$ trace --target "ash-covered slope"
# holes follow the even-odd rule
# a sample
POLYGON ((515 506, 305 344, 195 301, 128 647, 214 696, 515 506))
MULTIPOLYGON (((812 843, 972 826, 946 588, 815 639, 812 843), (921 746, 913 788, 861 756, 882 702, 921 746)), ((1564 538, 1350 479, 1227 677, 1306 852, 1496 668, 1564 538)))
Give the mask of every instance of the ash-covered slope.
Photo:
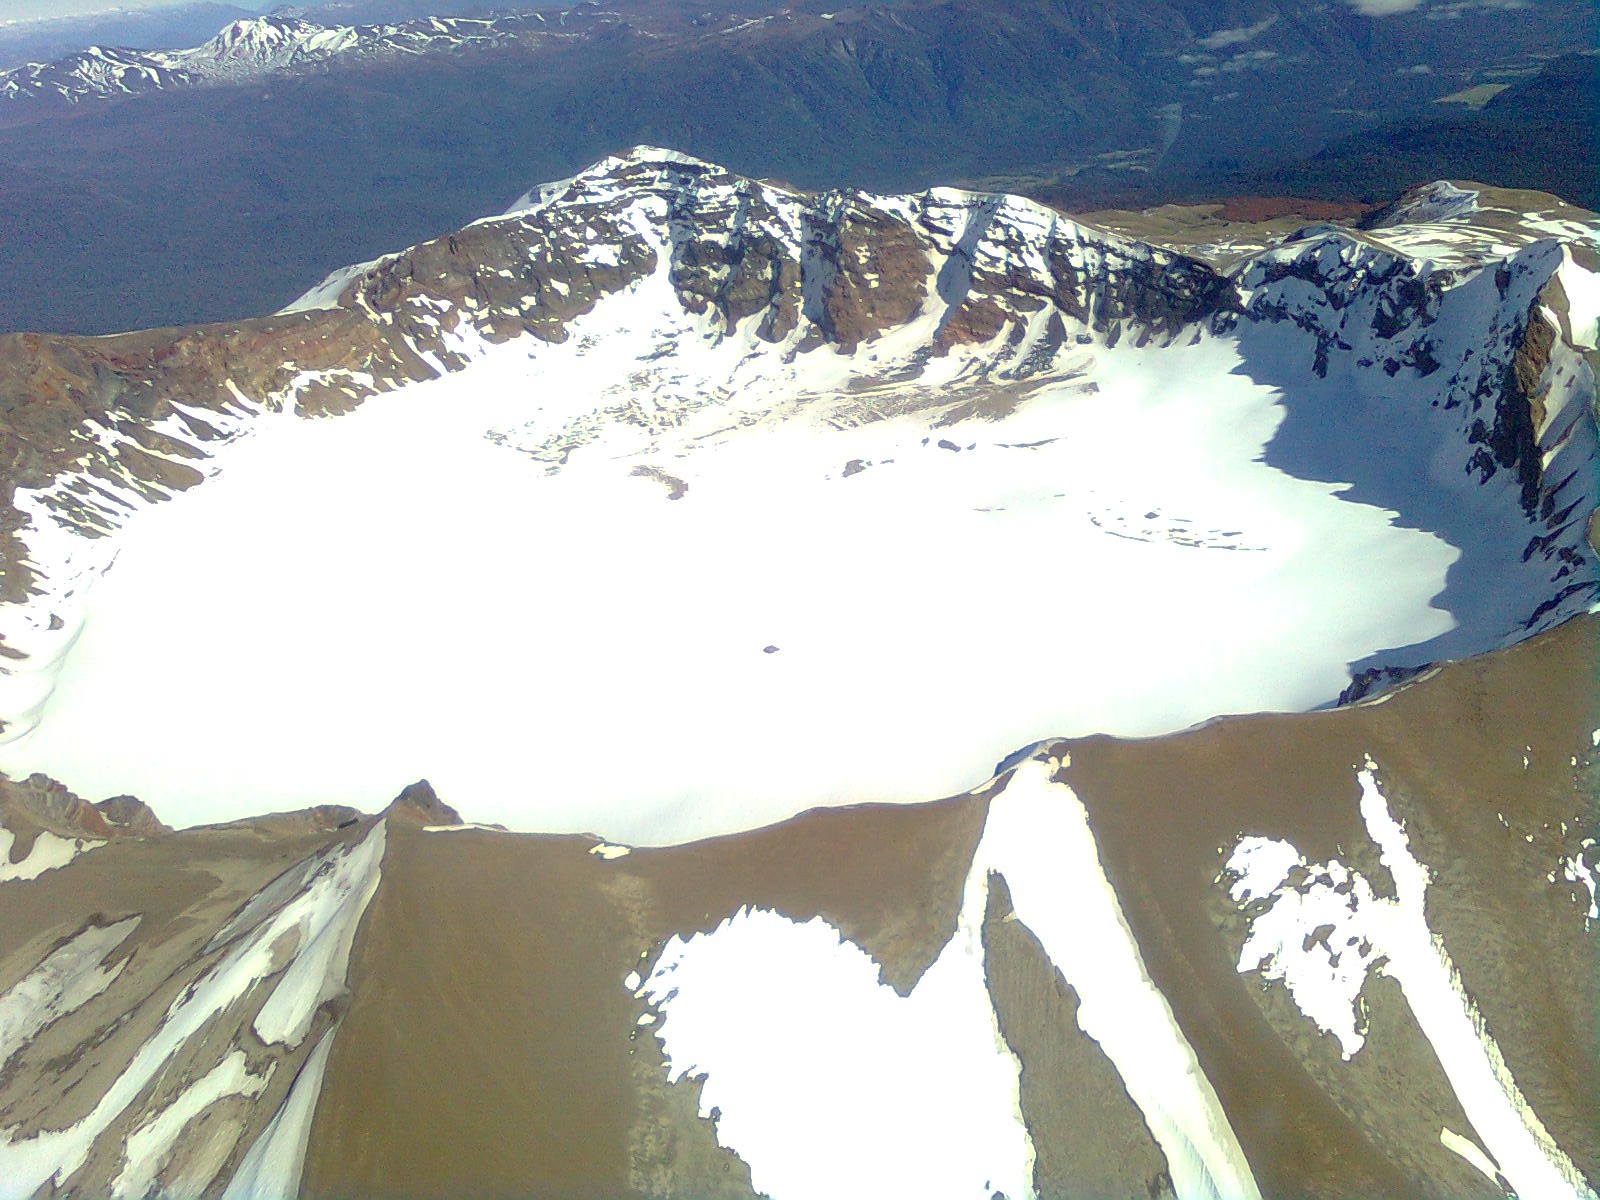
POLYGON ((46 771, 89 793, 135 791, 184 824, 332 800, 370 806, 425 773, 480 819, 662 842, 761 825, 820 802, 915 798, 958 790, 1018 745, 1062 734, 1168 732, 1225 712, 1313 708, 1435 661, 1480 652, 1552 626, 1593 603, 1597 573, 1587 529, 1595 504, 1593 217, 1566 207, 1500 209, 1491 193, 1443 187, 1415 196, 1374 229, 1311 228, 1270 245, 1178 253, 1082 224, 1023 200, 943 190, 908 197, 800 193, 663 151, 640 150, 533 193, 509 214, 333 277, 286 313, 245 324, 94 339, 11 337, 0 354, 7 446, 3 704, 7 771, 46 771))
MULTIPOLYGON (((9 1198, 56 1194, 128 1197, 223 1195, 237 1199, 292 1195, 343 999, 346 965, 357 926, 378 882, 386 826, 347 810, 310 811, 245 827, 211 829, 173 846, 149 817, 135 826, 105 821, 113 813, 78 803, 75 813, 40 804, 38 780, 33 788, 0 787, 0 823, 35 835, 23 865, 39 857, 42 843, 73 831, 74 856, 18 881, 0 872, 5 990, 0 1003, 0 1194, 9 1198), (177 850, 176 858, 147 855, 155 845, 177 850), (77 870, 88 858, 105 865, 105 872, 77 870)), ((112 811, 133 812, 137 803, 111 804, 112 811)))
MULTIPOLYGON (((1168 739, 1054 741, 1017 754, 978 789, 935 803, 811 812, 766 830, 664 849, 499 831, 464 823, 419 785, 375 820, 337 809, 257 819, 232 826, 120 837, 46 818, 93 847, 30 880, 0 880, 0 1196, 540 1196, 1003 1197, 1592 1197, 1600 1166, 1596 945, 1597 638, 1592 616, 1335 712, 1228 719, 1168 739)), ((0 825, 41 819, 40 782, 0 793, 0 825)))

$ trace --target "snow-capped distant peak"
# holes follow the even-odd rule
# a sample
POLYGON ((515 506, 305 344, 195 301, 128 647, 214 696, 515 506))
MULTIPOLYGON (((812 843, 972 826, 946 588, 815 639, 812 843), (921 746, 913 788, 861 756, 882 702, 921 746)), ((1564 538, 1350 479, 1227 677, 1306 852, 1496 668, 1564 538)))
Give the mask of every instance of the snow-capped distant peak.
POLYGON ((1374 227, 1390 227, 1423 222, 1437 222, 1467 218, 1479 210, 1479 191, 1460 187, 1448 181, 1440 180, 1412 189, 1373 223, 1374 227))
POLYGON ((515 15, 492 19, 432 18, 392 24, 326 26, 298 18, 272 15, 234 20, 201 45, 170 51, 141 51, 99 47, 48 63, 32 63, 0 73, 0 101, 47 100, 69 104, 207 84, 233 82, 268 74, 316 70, 344 60, 369 60, 539 39, 545 26, 543 20, 515 15))
POLYGON ((269 16, 236 20, 225 27, 203 47, 219 54, 255 54, 275 49, 297 40, 326 30, 302 20, 269 16))

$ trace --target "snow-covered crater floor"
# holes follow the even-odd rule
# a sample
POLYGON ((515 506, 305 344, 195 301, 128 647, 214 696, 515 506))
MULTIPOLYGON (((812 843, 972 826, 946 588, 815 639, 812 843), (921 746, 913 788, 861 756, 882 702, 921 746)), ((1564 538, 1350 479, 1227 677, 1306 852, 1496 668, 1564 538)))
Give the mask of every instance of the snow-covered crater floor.
POLYGON ((130 519, 35 728, 0 747, 0 770, 47 772, 88 796, 134 792, 179 826, 333 801, 373 808, 422 775, 470 819, 654 845, 760 826, 820 804, 922 800, 975 786, 1015 748, 1052 735, 1165 733, 1226 712, 1305 709, 1333 700, 1348 681, 1347 663, 1449 630, 1453 616, 1431 605, 1459 551, 1431 533, 1395 527, 1388 512, 1341 499, 1339 485, 1294 479, 1260 460, 1283 415, 1274 392, 1242 376, 1229 340, 1159 349, 1077 347, 1008 413, 936 425, 973 362, 958 352, 914 380, 865 395, 849 379, 899 363, 932 332, 915 323, 846 358, 826 349, 783 359, 743 337, 709 343, 654 277, 574 323, 567 343, 477 346, 468 369, 369 400, 351 415, 318 421, 271 415, 220 453, 216 478, 130 519))

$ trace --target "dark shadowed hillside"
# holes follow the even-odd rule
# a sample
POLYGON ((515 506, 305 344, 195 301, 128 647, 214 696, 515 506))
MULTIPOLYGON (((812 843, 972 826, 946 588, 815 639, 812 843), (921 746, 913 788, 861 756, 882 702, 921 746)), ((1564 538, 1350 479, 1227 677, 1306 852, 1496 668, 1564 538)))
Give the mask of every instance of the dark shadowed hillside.
POLYGON ((1600 206, 1600 157, 1595 130, 1595 115, 1600 112, 1600 56, 1590 53, 1565 55, 1532 77, 1513 83, 1476 111, 1440 117, 1426 122, 1395 122, 1339 140, 1320 153, 1292 166, 1246 177, 1247 188, 1377 202, 1419 182, 1447 176, 1492 180, 1504 186, 1548 190, 1588 207, 1600 206))
MULTIPOLYGON (((1428 20, 1431 9, 1374 20, 1343 4, 1264 0, 1090 3, 1086 0, 911 0, 891 5, 747 5, 748 17, 666 3, 577 8, 505 43, 355 61, 110 100, 0 102, 1 328, 86 332, 241 317, 278 307, 340 263, 369 258, 501 207, 535 180, 563 177, 604 153, 643 141, 709 156, 743 171, 821 189, 848 184, 886 191, 977 179, 1017 191, 1041 180, 1065 181, 1073 203, 1104 201, 1302 156, 1387 116, 1412 121, 1440 111, 1431 101, 1496 72, 1524 70, 1552 51, 1586 43, 1593 24, 1587 3, 1549 0, 1520 9, 1465 9, 1453 20, 1428 20)), ((1427 176, 1474 174, 1465 168, 1431 169, 1427 176)))

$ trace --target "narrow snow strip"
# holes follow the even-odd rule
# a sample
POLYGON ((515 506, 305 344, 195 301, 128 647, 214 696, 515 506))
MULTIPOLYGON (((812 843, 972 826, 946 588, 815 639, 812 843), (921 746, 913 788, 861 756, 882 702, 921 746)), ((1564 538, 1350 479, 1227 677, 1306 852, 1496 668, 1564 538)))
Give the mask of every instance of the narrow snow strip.
POLYGON ((0 998, 0 1068, 40 1031, 62 1016, 71 1013, 105 990, 122 970, 125 960, 108 968, 103 966, 104 960, 138 925, 140 917, 134 916, 106 926, 89 926, 50 954, 0 998))
POLYGON ((1445 1147, 1462 1158, 1497 1186, 1502 1186, 1495 1165, 1476 1143, 1446 1127, 1441 1127, 1440 1140, 1445 1147))
POLYGON ((1570 248, 1563 250, 1563 261, 1557 272, 1567 298, 1569 324, 1574 346, 1593 350, 1600 341, 1600 275, 1578 265, 1570 248))
POLYGON ((1411 854, 1406 834, 1392 815, 1375 779, 1376 764, 1369 758, 1359 776, 1362 790, 1361 813, 1370 835, 1380 849, 1380 861, 1395 880, 1397 899, 1381 908, 1387 918, 1382 940, 1391 960, 1382 969, 1399 983, 1426 1037, 1430 1041, 1467 1117, 1521 1200, 1595 1195, 1570 1160, 1554 1142, 1519 1091, 1500 1052, 1464 989, 1441 940, 1429 929, 1424 909, 1429 870, 1411 854))
POLYGON ((65 866, 80 854, 98 847, 102 842, 84 839, 68 839, 47 831, 39 832, 29 852, 21 861, 12 862, 10 857, 15 838, 11 831, 0 826, 0 882, 33 880, 46 872, 65 866))
MULTIPOLYGON (((1500 1051, 1467 993, 1441 939, 1428 927, 1425 906, 1429 869, 1412 854, 1406 832, 1392 815, 1376 778, 1376 765, 1369 757, 1359 773, 1361 816, 1395 887, 1395 898, 1377 897, 1367 879, 1336 862, 1307 867, 1307 881, 1289 885, 1287 871, 1269 888, 1266 907, 1252 914, 1251 931, 1238 965, 1241 972, 1260 969, 1271 978, 1284 978, 1299 1008, 1321 1028, 1338 1034, 1347 1058, 1361 1047, 1351 1012, 1371 967, 1396 980, 1474 1130, 1520 1200, 1595 1198, 1595 1194, 1522 1096, 1500 1051), (1347 895, 1330 900, 1341 883, 1347 895)), ((1294 849, 1283 843, 1268 856, 1261 838, 1246 838, 1230 857, 1226 869, 1239 877, 1230 890, 1236 902, 1247 906, 1261 897, 1269 876, 1254 868, 1262 861, 1281 862, 1294 849)))
POLYGON ((272 924, 275 929, 282 928, 292 914, 301 937, 301 948, 257 1016, 253 1025, 263 1041, 297 1044, 305 1037, 320 1003, 343 992, 349 955, 361 917, 378 886, 386 836, 386 823, 379 822, 371 833, 347 854, 334 861, 333 869, 317 878, 309 889, 272 924))
POLYGON ((141 1200, 150 1193, 166 1160, 191 1121, 212 1105, 229 1096, 253 1097, 259 1093, 271 1076, 272 1066, 264 1077, 250 1074, 244 1052, 235 1050, 204 1076, 192 1084, 155 1118, 129 1136, 122 1169, 112 1187, 112 1200, 141 1200))
POLYGON ((291 902, 307 885, 324 863, 324 855, 315 855, 290 867, 252 896, 249 900, 207 943, 205 952, 209 953, 249 932, 291 902))
POLYGON ((987 872, 974 868, 966 882, 957 931, 908 997, 881 982, 878 964, 820 917, 802 924, 769 910, 743 910, 710 933, 669 941, 640 992, 664 1017, 657 1031, 669 1065, 669 1079, 704 1077, 699 1113, 714 1120, 719 1142, 749 1164, 753 1188, 776 1200, 832 1200, 902 1195, 927 1200, 987 1200, 998 1192, 1016 1200, 1032 1197, 1033 1148, 1020 1112, 1019 1064, 1001 1037, 986 986, 981 931, 988 895, 987 872))
POLYGON ((1102 865, 1084 806, 1069 786, 1052 782, 1052 766, 1036 759, 1022 763, 992 804, 973 872, 996 871, 1005 877, 1018 919, 1032 931, 1079 999, 1078 1024, 1106 1052, 1166 1157, 1177 1200, 1244 1200, 1261 1196, 1243 1152, 1214 1091, 1164 997, 1150 979, 1136 941, 1102 865))
POLYGON ((313 1117, 334 1035, 331 1029, 320 1040, 307 1059, 282 1105, 245 1156, 220 1200, 296 1200, 313 1117))

